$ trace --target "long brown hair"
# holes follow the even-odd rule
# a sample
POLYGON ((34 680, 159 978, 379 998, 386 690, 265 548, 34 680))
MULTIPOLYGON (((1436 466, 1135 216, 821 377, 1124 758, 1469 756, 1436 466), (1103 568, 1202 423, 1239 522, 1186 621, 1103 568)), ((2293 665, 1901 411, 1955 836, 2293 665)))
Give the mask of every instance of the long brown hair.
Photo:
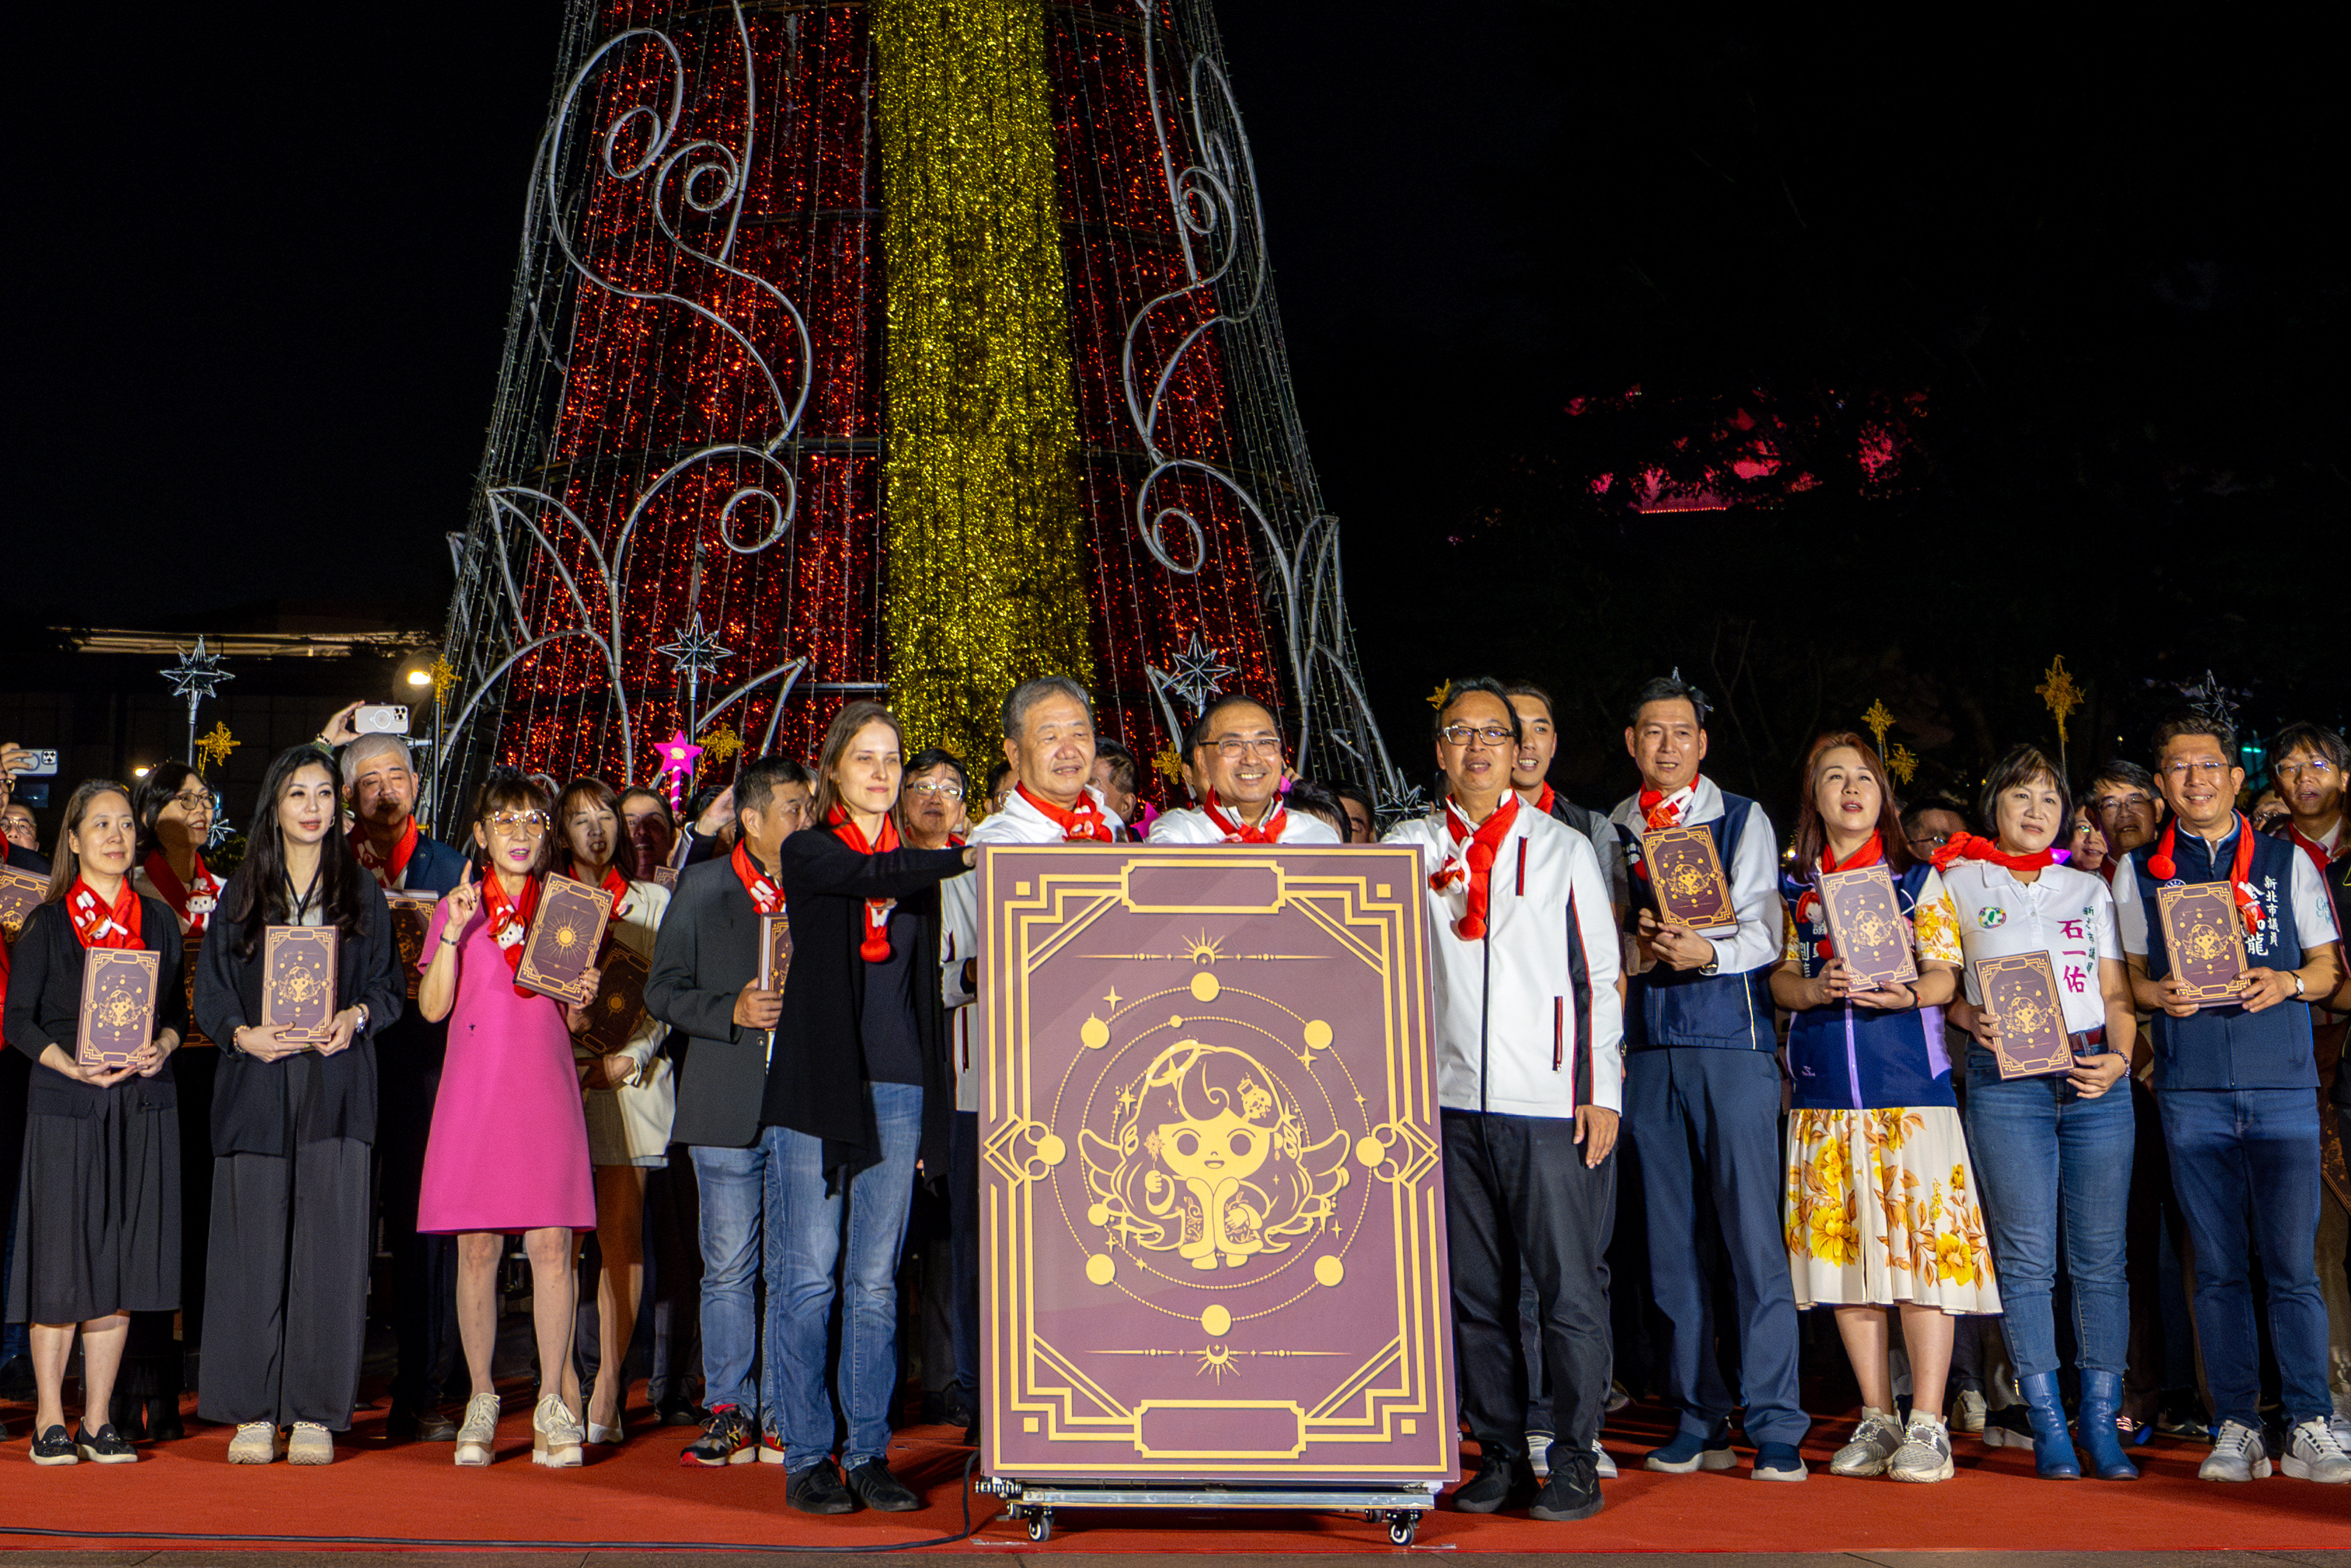
POLYGON ((552 814, 549 835, 555 866, 569 873, 575 859, 567 832, 569 816, 581 804, 594 804, 611 813, 614 822, 611 866, 627 881, 639 879, 635 844, 620 812, 620 795, 605 781, 596 777, 582 777, 566 785, 558 798, 552 814))
MULTIPOLYGON (((134 799, 130 788, 110 779, 94 779, 81 782, 67 801, 57 841, 50 884, 43 902, 60 903, 80 874, 79 856, 72 844, 72 836, 78 831, 94 799, 108 793, 120 794, 128 804, 134 799)), ((133 868, 138 861, 134 845, 133 868)))
POLYGON ((810 810, 810 824, 823 826, 837 800, 833 778, 834 770, 856 735, 868 726, 877 722, 886 725, 898 739, 902 759, 902 781, 905 747, 904 731, 896 717, 885 705, 863 698, 846 704, 834 717, 825 735, 815 770, 816 777, 810 810))
POLYGON ((1828 751, 1843 747, 1855 750, 1881 789, 1881 810, 1877 828, 1888 873, 1898 875, 1916 863, 1901 827, 1899 804, 1879 753, 1865 737, 1851 732, 1829 732, 1819 737, 1811 746, 1800 774, 1800 791, 1794 839, 1794 872, 1804 878, 1818 867, 1827 837, 1825 824, 1816 802, 1816 789, 1822 760, 1828 751))

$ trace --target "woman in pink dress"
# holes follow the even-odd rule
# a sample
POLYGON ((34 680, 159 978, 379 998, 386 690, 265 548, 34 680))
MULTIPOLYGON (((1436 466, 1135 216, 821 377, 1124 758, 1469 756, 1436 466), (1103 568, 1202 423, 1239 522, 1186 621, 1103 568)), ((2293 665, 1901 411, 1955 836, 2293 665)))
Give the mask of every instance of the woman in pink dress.
POLYGON ((449 1019, 448 1051, 425 1155, 417 1225, 420 1233, 456 1235, 459 1247, 458 1313, 472 1389, 455 1456, 461 1467, 489 1464, 500 1405, 490 1376, 496 1328, 495 1274, 504 1236, 522 1233, 532 1268, 534 1320, 542 1384, 534 1416, 534 1462, 560 1467, 580 1464, 584 1428, 563 1392, 571 1363, 577 1231, 594 1229, 596 1215, 587 1134, 566 1009, 554 999, 519 990, 514 982, 522 943, 549 867, 552 800, 518 770, 498 769, 486 781, 475 801, 471 835, 488 869, 477 883, 473 869, 441 902, 427 932, 417 1007, 427 1019, 449 1019))

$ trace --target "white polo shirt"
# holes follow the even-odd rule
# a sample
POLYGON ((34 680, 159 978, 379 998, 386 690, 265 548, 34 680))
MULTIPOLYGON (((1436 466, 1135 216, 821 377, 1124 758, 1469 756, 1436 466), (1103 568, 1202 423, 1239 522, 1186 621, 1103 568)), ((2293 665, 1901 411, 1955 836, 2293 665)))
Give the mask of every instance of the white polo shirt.
POLYGON ((2045 952, 2056 974, 2068 1033, 2085 1034, 2104 1027, 2107 1018, 2097 969, 2101 959, 2123 959, 2115 898, 2101 877, 2064 864, 2045 867, 2032 883, 2020 882, 2008 869, 1988 862, 1960 861, 1940 873, 1955 906, 1962 950, 1965 993, 1971 1004, 1983 1003, 1975 967, 1980 960, 2045 952))

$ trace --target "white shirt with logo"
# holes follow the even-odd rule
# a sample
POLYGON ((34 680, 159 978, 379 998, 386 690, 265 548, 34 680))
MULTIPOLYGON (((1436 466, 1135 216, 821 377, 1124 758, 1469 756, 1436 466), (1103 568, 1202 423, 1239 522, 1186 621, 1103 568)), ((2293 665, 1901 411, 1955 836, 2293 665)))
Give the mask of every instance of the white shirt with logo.
POLYGON ((1962 950, 1965 993, 1971 1004, 1983 1004, 1975 966, 1986 959, 2046 952, 2056 975, 2067 1032, 2083 1035, 2105 1027, 2106 1019, 2098 968, 2101 959, 2122 960, 2116 899, 2100 876, 2061 864, 2044 868, 2033 882, 2022 883, 2005 868, 1989 862, 1960 861, 1940 873, 1955 906, 1962 950))

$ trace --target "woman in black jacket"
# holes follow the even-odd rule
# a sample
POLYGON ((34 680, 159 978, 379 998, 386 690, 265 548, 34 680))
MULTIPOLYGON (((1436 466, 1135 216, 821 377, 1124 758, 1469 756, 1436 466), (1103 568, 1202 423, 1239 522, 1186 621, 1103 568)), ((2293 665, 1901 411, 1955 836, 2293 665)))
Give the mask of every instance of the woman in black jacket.
POLYGON ((938 968, 938 884, 970 865, 974 851, 901 848, 893 816, 903 774, 904 735, 887 707, 853 701, 831 724, 820 758, 814 825, 783 841, 778 869, 793 944, 761 1118, 772 1141, 769 1191, 781 1190, 782 1259, 770 1260, 768 1345, 780 1370, 776 1421, 788 1474, 787 1503, 803 1511, 837 1514, 862 1505, 893 1512, 921 1506, 883 1463, 897 1365, 895 1280, 916 1166, 944 1174, 952 1092, 947 1082, 938 968), (839 1397, 849 1427, 841 1456, 847 1486, 831 1463, 833 1419, 825 1386, 827 1328, 844 1244, 839 1397))
POLYGON ((35 1060, 6 1312, 8 1322, 29 1322, 37 1393, 31 1458, 37 1466, 128 1462, 138 1457, 106 1417, 132 1312, 172 1312, 179 1305, 179 1154, 174 1085, 169 1063, 185 1025, 179 929, 169 908, 129 885, 138 832, 128 790, 120 784, 93 780, 80 785, 68 802, 49 894, 26 918, 10 956, 5 1029, 7 1042, 35 1060), (77 1050, 86 956, 90 947, 144 949, 159 955, 152 1040, 120 1068, 102 1071, 79 1066, 77 1050), (84 1412, 78 1431, 69 1438, 64 1423, 61 1385, 78 1325, 82 1334, 84 1412))
POLYGON ((247 855, 222 894, 221 910, 202 950, 194 1005, 201 1030, 221 1048, 211 1123, 214 1172, 199 1414, 237 1427, 230 1463, 267 1463, 277 1457, 279 1429, 293 1428, 286 1456, 295 1464, 328 1464, 333 1458, 332 1432, 348 1429, 359 1379, 370 1247, 370 1154, 375 1134, 377 1071, 372 1035, 398 1017, 405 995, 382 892, 360 864, 343 832, 336 778, 324 753, 306 746, 280 754, 266 774, 247 855), (332 925, 339 932, 336 1004, 329 1038, 314 1047, 260 1028, 266 927, 332 925))

